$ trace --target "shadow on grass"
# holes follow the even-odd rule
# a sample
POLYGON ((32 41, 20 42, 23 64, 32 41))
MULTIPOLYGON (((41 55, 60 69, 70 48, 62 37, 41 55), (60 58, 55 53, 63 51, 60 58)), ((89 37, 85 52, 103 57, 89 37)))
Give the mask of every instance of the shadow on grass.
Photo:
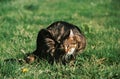
POLYGON ((111 9, 116 10, 120 10, 120 0, 112 0, 111 3, 111 9))
MULTIPOLYGON (((1 77, 13 77, 19 74, 16 72, 16 71, 20 65, 19 66, 17 62, 11 63, 13 62, 0 62, 0 73, 1 77)), ((5 78, 0 78, 3 79, 5 78)))

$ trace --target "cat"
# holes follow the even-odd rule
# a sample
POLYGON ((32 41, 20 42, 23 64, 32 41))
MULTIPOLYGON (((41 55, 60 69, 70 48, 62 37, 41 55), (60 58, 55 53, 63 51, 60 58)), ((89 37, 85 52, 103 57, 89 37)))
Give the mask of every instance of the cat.
POLYGON ((82 52, 83 48, 84 50, 86 46, 86 39, 85 37, 79 28, 76 26, 67 22, 61 21, 57 21, 55 22, 50 25, 45 29, 41 29, 38 34, 36 44, 37 42, 36 49, 36 50, 26 58, 26 61, 29 63, 33 62, 34 60, 38 58, 39 59, 44 59, 48 61, 49 63, 53 64, 54 62, 59 63, 65 64, 73 62, 75 62, 76 58, 76 55, 82 52))

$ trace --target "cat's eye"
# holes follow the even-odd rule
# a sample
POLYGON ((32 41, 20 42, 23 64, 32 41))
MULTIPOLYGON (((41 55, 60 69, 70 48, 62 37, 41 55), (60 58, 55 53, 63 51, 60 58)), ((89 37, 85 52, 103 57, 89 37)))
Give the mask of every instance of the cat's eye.
POLYGON ((69 47, 69 45, 65 45, 64 47, 66 51, 69 47))
POLYGON ((68 45, 64 46, 67 48, 70 46, 68 45))

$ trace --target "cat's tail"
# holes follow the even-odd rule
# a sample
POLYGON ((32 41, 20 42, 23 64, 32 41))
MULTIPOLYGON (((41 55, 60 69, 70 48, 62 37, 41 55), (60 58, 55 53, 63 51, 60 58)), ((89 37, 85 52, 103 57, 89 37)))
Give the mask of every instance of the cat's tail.
POLYGON ((19 58, 13 58, 5 59, 4 62, 16 63, 25 64, 23 63, 28 63, 29 64, 34 62, 35 61, 39 61, 37 60, 38 58, 38 57, 32 53, 33 54, 30 53, 28 54, 27 54, 22 58, 17 59, 19 58))
POLYGON ((9 59, 5 59, 4 62, 8 63, 6 62, 14 63, 18 63, 22 64, 27 62, 23 59, 11 58, 9 59))

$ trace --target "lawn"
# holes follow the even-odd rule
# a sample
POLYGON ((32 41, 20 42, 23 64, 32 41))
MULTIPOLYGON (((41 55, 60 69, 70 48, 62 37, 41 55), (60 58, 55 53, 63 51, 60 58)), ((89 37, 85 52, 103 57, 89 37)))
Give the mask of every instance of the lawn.
POLYGON ((120 79, 120 5, 119 0, 0 0, 0 79, 120 79), (77 61, 76 61, 74 66, 73 67, 61 65, 55 65, 57 64, 52 65, 48 64, 48 62, 42 60, 38 63, 29 64, 23 63, 25 64, 21 64, 17 62, 4 62, 5 59, 13 58, 17 59, 21 58, 22 59, 25 55, 26 54, 34 51, 36 47, 36 41, 37 35, 40 29, 45 28, 53 22, 57 21, 59 20, 66 21, 73 24, 77 25, 83 32, 86 37, 87 41, 87 45, 85 51, 84 49, 83 53, 77 56, 77 61))

